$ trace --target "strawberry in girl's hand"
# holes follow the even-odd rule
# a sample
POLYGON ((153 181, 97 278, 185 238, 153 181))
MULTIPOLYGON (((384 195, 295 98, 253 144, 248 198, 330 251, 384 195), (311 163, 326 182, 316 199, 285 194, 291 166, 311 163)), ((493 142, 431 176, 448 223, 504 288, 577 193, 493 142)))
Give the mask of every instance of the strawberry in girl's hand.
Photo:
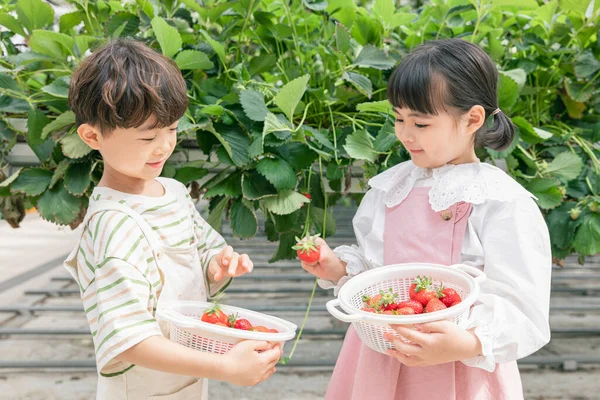
POLYGON ((417 276, 414 281, 409 288, 409 296, 411 300, 415 300, 419 302, 424 306, 428 304, 431 299, 436 298, 436 293, 433 289, 432 281, 430 277, 425 277, 417 276))
POLYGON ((252 325, 247 319, 239 318, 239 315, 231 315, 229 319, 230 326, 233 328, 241 330, 252 330, 253 326, 252 325))
POLYGON ((462 300, 460 296, 454 289, 450 288, 444 288, 442 284, 437 290, 436 296, 448 307, 450 307, 456 303, 457 304, 462 300))
POLYGON ((424 306, 418 301, 416 300, 407 300, 409 301, 404 301, 397 304, 397 309, 405 308, 409 308, 413 309, 415 314, 419 314, 423 313, 424 306))
POLYGON ((442 310, 447 308, 445 304, 435 297, 434 298, 430 300, 427 304, 425 308, 425 313, 429 313, 442 310))
POLYGON ((202 321, 213 324, 221 323, 227 325, 229 320, 228 316, 221 309, 219 305, 215 303, 212 307, 206 310, 201 317, 202 321))
POLYGON ((257 332, 261 332, 268 333, 269 331, 269 329, 263 326, 256 326, 251 329, 251 330, 257 332))
POLYGON ((319 235, 319 234, 312 236, 308 236, 302 239, 296 238, 297 244, 291 248, 297 250, 297 254, 300 260, 304 262, 309 264, 313 264, 318 262, 320 257, 320 247, 316 243, 316 239, 319 235))

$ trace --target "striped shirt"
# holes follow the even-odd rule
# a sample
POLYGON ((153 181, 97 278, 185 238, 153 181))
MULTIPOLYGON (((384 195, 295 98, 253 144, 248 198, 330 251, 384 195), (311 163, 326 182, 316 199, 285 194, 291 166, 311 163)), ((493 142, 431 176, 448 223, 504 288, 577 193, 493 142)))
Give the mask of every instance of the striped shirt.
MULTIPOLYGON (((134 366, 114 359, 121 353, 149 337, 162 334, 154 315, 163 283, 151 249, 141 230, 131 216, 115 210, 104 210, 93 215, 84 228, 77 256, 77 281, 95 346, 98 370, 102 376, 114 376, 125 372, 134 366)), ((185 187, 180 183, 171 179, 158 178, 165 188, 165 193, 161 198, 127 194, 105 187, 96 187, 90 198, 90 204, 100 200, 116 201, 128 206, 141 215, 167 246, 174 247, 189 245, 196 235, 200 261, 205 272, 211 259, 226 245, 224 240, 198 213, 185 187)))

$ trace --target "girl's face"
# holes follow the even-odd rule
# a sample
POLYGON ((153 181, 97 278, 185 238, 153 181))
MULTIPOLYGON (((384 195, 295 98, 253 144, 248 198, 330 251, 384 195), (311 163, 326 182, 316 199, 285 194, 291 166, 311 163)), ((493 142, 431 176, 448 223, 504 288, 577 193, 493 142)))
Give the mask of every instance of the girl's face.
POLYGON ((437 115, 427 115, 405 108, 394 108, 396 118, 395 125, 395 134, 409 152, 415 165, 424 168, 436 168, 448 164, 458 164, 478 161, 474 149, 474 135, 483 122, 484 111, 482 107, 476 106, 461 117, 457 118, 445 112, 441 112, 437 115), (481 107, 481 111, 477 110, 473 114, 475 107, 481 107))

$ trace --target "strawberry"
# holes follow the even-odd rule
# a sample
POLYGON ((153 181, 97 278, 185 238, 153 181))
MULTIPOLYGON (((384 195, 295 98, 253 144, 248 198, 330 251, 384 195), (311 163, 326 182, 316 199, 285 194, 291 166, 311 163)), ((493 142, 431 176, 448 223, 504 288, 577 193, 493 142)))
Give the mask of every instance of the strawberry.
POLYGON ((458 301, 459 302, 462 300, 460 296, 454 289, 450 288, 444 288, 442 284, 437 290, 436 294, 439 299, 448 307, 449 307, 454 303, 458 301))
POLYGON ((301 194, 307 198, 307 199, 311 200, 311 197, 310 193, 303 193, 301 194))
POLYGON ((407 300, 409 301, 404 301, 397 304, 397 309, 404 308, 408 307, 409 308, 413 309, 415 314, 419 314, 423 313, 424 306, 418 301, 416 300, 407 300))
POLYGON ((393 292, 392 288, 389 288, 387 292, 380 290, 381 300, 381 307, 382 305, 384 309, 391 309, 392 305, 395 304, 395 300, 398 296, 398 294, 393 292))
POLYGON ((457 300, 450 305, 450 307, 454 306, 460 303, 461 303, 461 301, 463 300, 459 299, 457 300))
POLYGON ((435 297, 434 296, 427 304, 425 308, 425 313, 429 313, 442 310, 447 308, 445 304, 435 297))
POLYGON ((227 325, 228 321, 228 316, 221 310, 219 305, 215 303, 212 307, 206 310, 201 317, 202 321, 213 324, 221 323, 227 325))
POLYGON ((278 330, 274 328, 270 328, 268 331, 270 332, 268 333, 279 333, 279 332, 278 330))
POLYGON ((253 328, 252 325, 247 319, 239 318, 239 315, 235 314, 237 315, 231 315, 229 318, 229 323, 231 327, 236 329, 243 330, 250 330, 253 328))
POLYGON ((319 235, 319 234, 312 236, 307 236, 302 239, 296 238, 297 244, 291 248, 297 250, 297 254, 300 260, 306 263, 312 264, 317 263, 320 257, 320 247, 316 243, 316 239, 319 235))
POLYGON ((398 308, 396 311, 397 315, 412 315, 416 314, 415 310, 413 308, 409 307, 401 307, 403 308, 398 308))
POLYGON ((251 330, 257 332, 261 332, 268 333, 269 331, 269 329, 263 326, 256 326, 251 329, 251 330))
POLYGON ((375 308, 367 307, 362 307, 360 310, 372 313, 377 313, 377 310, 375 308))
POLYGON ((215 325, 220 326, 226 327, 230 328, 230 326, 224 323, 220 322, 216 322, 215 325))
POLYGON ((432 281, 430 277, 425 277, 417 276, 414 281, 409 288, 409 296, 411 300, 415 300, 419 302, 424 306, 426 306, 430 300, 436 297, 436 293, 433 289, 432 281))
POLYGON ((382 295, 378 294, 372 297, 365 295, 363 295, 362 299, 365 304, 367 308, 372 308, 378 311, 381 307, 382 295))
POLYGON ((382 312, 382 314, 389 315, 397 315, 396 311, 388 310, 386 310, 382 312))

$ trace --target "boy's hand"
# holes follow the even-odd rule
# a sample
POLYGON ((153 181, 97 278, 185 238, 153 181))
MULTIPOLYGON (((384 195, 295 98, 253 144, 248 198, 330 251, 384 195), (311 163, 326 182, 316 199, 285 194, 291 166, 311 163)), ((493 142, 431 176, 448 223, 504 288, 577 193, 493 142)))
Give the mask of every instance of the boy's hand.
POLYGON ((342 277, 346 275, 346 264, 338 258, 327 244, 322 238, 317 238, 316 243, 320 248, 320 255, 318 261, 314 263, 308 263, 301 261, 302 268, 318 278, 328 280, 335 282, 339 281, 342 277))
POLYGON ((251 272, 253 268, 253 264, 248 255, 244 254, 241 255, 236 252, 234 252, 232 246, 227 246, 212 259, 209 265, 209 270, 212 275, 215 282, 219 281, 225 277, 237 277, 251 272))
POLYGON ((225 366, 226 373, 225 378, 228 382, 241 386, 253 386, 269 378, 276 370, 275 366, 282 354, 282 350, 280 345, 262 341, 244 340, 233 347, 225 356, 226 359, 225 366))

